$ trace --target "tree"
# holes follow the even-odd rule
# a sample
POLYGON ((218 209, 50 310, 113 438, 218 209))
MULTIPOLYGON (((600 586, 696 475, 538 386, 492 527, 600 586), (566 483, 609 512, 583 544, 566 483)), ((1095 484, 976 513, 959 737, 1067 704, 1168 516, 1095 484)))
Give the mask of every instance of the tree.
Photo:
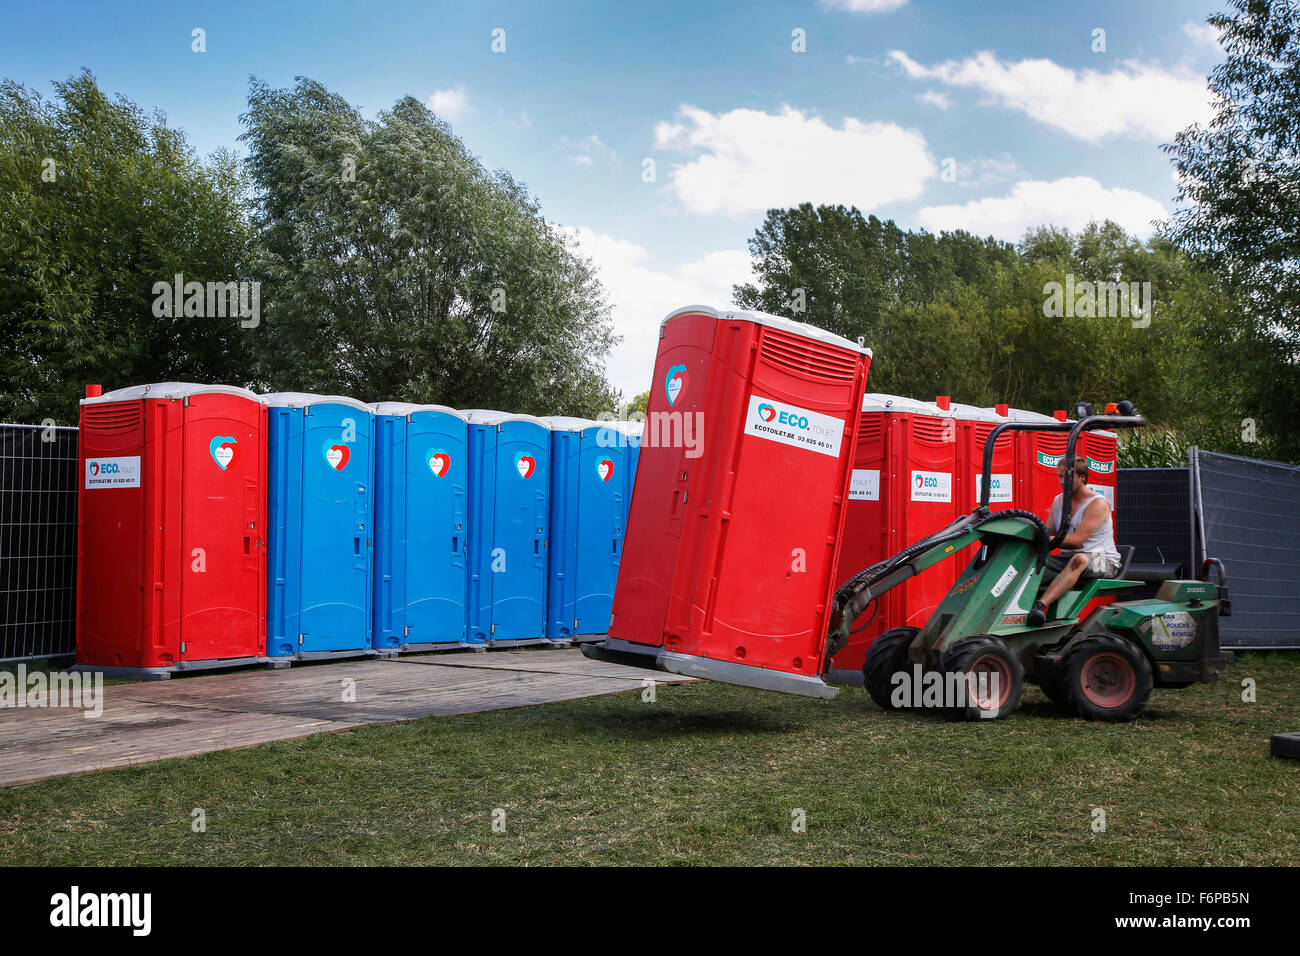
POLYGON ((624 413, 625 417, 629 417, 633 414, 638 413, 643 416, 647 414, 650 391, 645 391, 634 396, 624 407, 624 413))
POLYGON ((155 317, 153 285, 183 274, 186 281, 223 282, 242 279, 249 233, 240 208, 241 182, 234 159, 223 152, 202 163, 160 113, 149 116, 125 97, 110 101, 88 71, 55 85, 55 103, 8 79, 0 83, 0 419, 34 422, 48 416, 65 423, 77 421, 77 400, 86 381, 113 387, 164 380, 246 383, 250 337, 237 318, 155 317))
POLYGON ((1227 314, 1211 339, 1224 375, 1238 377, 1245 387, 1245 414, 1260 419, 1260 431, 1281 456, 1300 461, 1300 284, 1300 9, 1293 0, 1229 0, 1229 11, 1209 17, 1228 56, 1209 76, 1216 112, 1208 127, 1192 125, 1165 148, 1173 157, 1180 181, 1178 200, 1188 204, 1173 215, 1166 233, 1201 262, 1228 280, 1238 297, 1239 311, 1227 314))
POLYGON ((1135 401, 1152 422, 1180 427, 1185 439, 1225 450, 1243 451, 1235 421, 1223 412, 1239 404, 1239 384, 1202 345, 1232 311, 1232 297, 1214 275, 1197 266, 1167 238, 1141 242, 1112 222, 1095 223, 1078 232, 1048 227, 1031 230, 1017 246, 956 233, 907 232, 851 209, 807 206, 769 212, 751 243, 758 282, 735 289, 740 305, 792 316, 854 339, 860 336, 873 350, 868 389, 926 399, 942 394, 962 403, 985 407, 1001 403, 1043 411, 1072 407, 1078 399, 1104 403, 1126 398, 1135 401), (1076 283, 1126 283, 1151 284, 1146 314, 1113 315, 1072 300, 1070 309, 1054 315, 1047 302, 1049 289, 1076 283), (799 301, 808 307, 802 314, 791 307, 799 301))
POLYGON ((599 363, 615 342, 605 297, 593 267, 544 219, 534 198, 504 171, 488 173, 445 123, 409 96, 369 122, 340 97, 310 79, 300 78, 291 90, 274 90, 254 80, 242 138, 250 148, 248 167, 256 189, 257 271, 264 281, 265 336, 260 344, 259 376, 271 387, 345 393, 369 401, 390 399, 548 414, 589 415, 613 408, 616 397, 604 379, 599 363))

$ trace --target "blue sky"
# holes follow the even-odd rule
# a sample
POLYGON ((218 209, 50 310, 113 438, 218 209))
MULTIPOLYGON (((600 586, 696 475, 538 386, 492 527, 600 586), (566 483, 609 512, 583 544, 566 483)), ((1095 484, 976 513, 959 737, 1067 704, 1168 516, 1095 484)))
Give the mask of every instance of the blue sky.
POLYGON ((48 93, 50 82, 89 67, 106 89, 165 112, 201 153, 237 144, 250 74, 278 87, 310 75, 372 116, 407 93, 431 104, 489 167, 504 167, 535 191, 548 218, 566 228, 602 271, 624 341, 608 362, 611 381, 629 395, 647 387, 658 322, 671 308, 696 302, 727 306, 731 284, 748 279, 746 243, 767 208, 807 201, 853 204, 909 228, 963 228, 1012 240, 1043 221, 1074 227, 1109 215, 1139 233, 1172 208, 1176 185, 1161 145, 1185 124, 1208 117, 1204 76, 1222 55, 1203 19, 1222 5, 1198 0, 1088 3, 931 0, 748 0, 742 3, 662 2, 284 3, 19 3, 3 0, 0 73, 48 93), (193 29, 205 30, 206 53, 191 51, 193 29), (505 52, 491 50, 496 28, 505 30, 505 52), (642 181, 646 159, 655 161, 654 182, 642 181), (1105 52, 1094 52, 1097 29, 1104 30, 1105 52), (804 52, 795 52, 794 30, 803 30, 804 52))

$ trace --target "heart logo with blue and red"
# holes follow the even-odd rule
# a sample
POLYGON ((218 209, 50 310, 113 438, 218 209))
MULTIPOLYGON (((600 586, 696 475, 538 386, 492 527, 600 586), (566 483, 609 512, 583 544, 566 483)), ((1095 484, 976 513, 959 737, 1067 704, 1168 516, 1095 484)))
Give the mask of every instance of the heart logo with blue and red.
POLYGON ((770 423, 776 417, 776 409, 770 404, 763 403, 759 405, 757 409, 758 413, 763 420, 770 423))
POLYGON ((322 451, 327 464, 336 471, 341 471, 346 465, 350 458, 350 452, 348 447, 345 443, 326 440, 322 447, 322 451))
POLYGON ((430 449, 426 454, 426 462, 433 475, 440 478, 446 475, 450 467, 450 457, 443 449, 430 449))
POLYGON ((679 364, 670 368, 665 379, 665 392, 670 405, 674 405, 686 388, 688 383, 687 365, 679 364))
POLYGON ((525 480, 529 479, 535 470, 536 462, 534 457, 525 453, 520 453, 515 456, 515 465, 518 472, 525 480))
POLYGON ((226 471, 237 461, 239 453, 239 447, 236 439, 232 436, 216 436, 210 442, 209 448, 211 457, 221 470, 226 471))
POLYGON ((600 459, 596 464, 597 471, 600 477, 603 482, 608 482, 612 476, 614 469, 614 463, 609 459, 600 459))
POLYGON ((98 462, 91 462, 90 469, 92 477, 98 475, 100 468, 98 462))

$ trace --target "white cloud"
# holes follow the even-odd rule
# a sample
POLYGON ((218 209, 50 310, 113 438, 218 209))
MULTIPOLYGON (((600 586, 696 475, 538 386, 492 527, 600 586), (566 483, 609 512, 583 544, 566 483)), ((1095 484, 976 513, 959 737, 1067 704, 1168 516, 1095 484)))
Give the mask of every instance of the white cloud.
POLYGON ((806 202, 854 204, 865 211, 893 202, 915 199, 938 170, 921 133, 891 123, 863 122, 849 116, 838 129, 787 105, 777 115, 743 108, 717 115, 686 105, 680 108, 679 122, 655 124, 656 148, 696 154, 689 162, 672 167, 671 187, 688 210, 701 214, 742 215, 806 202))
POLYGON ((592 134, 576 143, 566 137, 561 137, 561 143, 565 148, 578 150, 570 158, 575 164, 586 167, 594 165, 596 159, 605 160, 617 166, 621 165, 615 151, 608 146, 596 134, 592 134))
POLYGON ((830 9, 838 9, 858 13, 880 13, 892 11, 906 4, 909 0, 822 0, 823 6, 830 9))
POLYGON ((561 230, 577 243, 577 253, 594 261, 611 303, 615 331, 624 337, 608 358, 607 371, 610 383, 623 391, 626 400, 650 388, 660 323, 669 312, 684 305, 704 304, 722 308, 730 307, 732 285, 752 281, 751 256, 744 250, 720 250, 670 268, 654 268, 649 250, 637 243, 596 232, 586 227, 565 227, 561 230))
POLYGON ((1207 23, 1201 23, 1189 21, 1182 24, 1182 31, 1195 42, 1219 48, 1219 32, 1217 28, 1207 23))
POLYGON ((1174 73, 1157 66, 1127 60, 1109 72, 1067 69, 1048 59, 1023 60, 1013 63, 1000 61, 991 51, 982 51, 962 61, 946 61, 928 68, 895 49, 887 57, 914 79, 938 80, 951 86, 975 88, 987 94, 990 103, 1014 109, 1083 141, 1094 143, 1113 137, 1127 137, 1156 142, 1167 141, 1192 122, 1207 123, 1211 113, 1205 78, 1187 68, 1174 73))
POLYGON ((453 121, 460 119, 468 115, 471 111, 467 90, 462 84, 452 89, 435 91, 429 98, 428 107, 443 120, 453 121))
POLYGON ((1016 184, 1009 195, 998 198, 986 198, 960 204, 923 207, 917 214, 918 224, 931 231, 963 229, 980 236, 989 235, 1008 241, 1018 241, 1028 229, 1045 225, 1079 229, 1094 221, 1113 220, 1130 232, 1146 238, 1152 231, 1151 221, 1166 218, 1167 212, 1160 202, 1135 191, 1119 188, 1106 188, 1090 177, 1070 177, 1051 181, 1023 181, 1016 184))
POLYGON ((946 110, 952 107, 953 103, 950 97, 943 93, 938 91, 927 91, 917 96, 918 101, 928 105, 934 106, 942 110, 946 110))

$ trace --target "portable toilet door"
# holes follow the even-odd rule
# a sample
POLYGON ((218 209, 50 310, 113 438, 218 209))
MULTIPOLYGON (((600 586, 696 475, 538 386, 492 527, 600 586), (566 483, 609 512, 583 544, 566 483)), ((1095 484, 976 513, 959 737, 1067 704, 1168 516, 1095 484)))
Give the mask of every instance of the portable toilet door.
POLYGON ((275 658, 316 659, 372 654, 372 593, 371 570, 373 522, 373 412, 367 405, 348 397, 278 392, 260 397, 268 407, 270 508, 273 534, 269 551, 267 656, 275 658))
POLYGON ((558 642, 569 642, 575 634, 579 583, 579 539, 585 504, 581 490, 581 450, 583 429, 595 424, 587 419, 547 415, 544 419, 551 432, 550 517, 547 582, 546 638, 558 642))
POLYGON ((660 667, 740 684, 824 697, 836 693, 820 679, 845 496, 849 487, 856 420, 867 375, 870 350, 823 330, 782 317, 693 306, 670 313, 662 325, 637 476, 608 641, 588 655, 641 653, 660 667))
POLYGON ((402 644, 404 650, 435 649, 463 645, 466 639, 468 454, 467 425, 464 413, 444 406, 428 405, 415 407, 408 416, 406 451, 406 549, 404 593, 406 634, 402 644))
POLYGON ((545 422, 532 416, 468 409, 471 466, 470 521, 469 642, 496 644, 542 643, 546 641, 547 546, 549 521, 550 431, 545 422))
POLYGON ((238 387, 163 383, 127 388, 101 395, 93 385, 81 404, 79 439, 77 637, 77 666, 98 670, 164 677, 175 671, 250 663, 263 658, 265 627, 266 460, 264 451, 266 412, 252 393, 238 387))

